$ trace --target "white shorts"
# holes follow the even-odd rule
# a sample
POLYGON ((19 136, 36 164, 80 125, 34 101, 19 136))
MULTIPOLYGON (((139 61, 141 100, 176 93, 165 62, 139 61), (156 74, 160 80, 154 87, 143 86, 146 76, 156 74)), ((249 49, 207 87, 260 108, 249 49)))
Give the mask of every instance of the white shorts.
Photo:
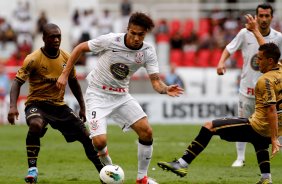
POLYGON ((254 113, 255 107, 255 98, 249 98, 239 93, 239 98, 238 111, 238 115, 239 117, 248 118, 254 113))
POLYGON ((111 94, 105 93, 99 89, 95 89, 95 90, 88 88, 86 91, 85 99, 86 103, 86 116, 90 133, 90 138, 99 135, 107 133, 107 119, 111 118, 121 127, 124 132, 130 130, 130 126, 140 119, 147 116, 137 101, 129 94, 121 95, 111 94))

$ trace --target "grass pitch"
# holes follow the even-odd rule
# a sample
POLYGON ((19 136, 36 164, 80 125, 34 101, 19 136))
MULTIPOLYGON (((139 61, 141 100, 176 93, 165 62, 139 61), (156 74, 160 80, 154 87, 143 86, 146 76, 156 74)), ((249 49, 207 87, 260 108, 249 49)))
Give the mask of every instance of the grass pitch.
MULTIPOLYGON (((249 144, 247 145, 246 158, 246 166, 242 168, 232 168, 230 167, 236 156, 235 143, 229 143, 221 140, 217 137, 213 138, 208 146, 194 162, 190 165, 188 175, 182 178, 178 177, 172 173, 164 171, 157 166, 157 161, 170 161, 181 156, 186 147, 198 133, 200 125, 153 125, 154 133, 154 151, 152 161, 149 170, 149 176, 154 178, 161 184, 181 184, 185 183, 194 184, 247 184, 254 183, 260 178, 253 147, 249 144)), ((50 127, 44 138, 41 139, 41 149, 38 162, 39 175, 38 184, 99 184, 99 180, 98 173, 92 164, 85 156, 82 146, 78 142, 72 143, 66 143, 62 135, 57 131, 50 127)), ((19 126, 3 125, 0 128, 0 184, 24 184, 23 179, 27 172, 27 166, 25 146, 25 138, 28 127, 23 125, 19 126)), ((108 129, 109 151, 114 163, 120 165, 125 172, 125 184, 134 184, 137 172, 137 137, 134 132, 124 133, 115 125, 110 125, 108 129)), ((282 184, 282 177, 281 173, 282 165, 282 156, 280 152, 276 157, 271 160, 273 184, 282 184)))

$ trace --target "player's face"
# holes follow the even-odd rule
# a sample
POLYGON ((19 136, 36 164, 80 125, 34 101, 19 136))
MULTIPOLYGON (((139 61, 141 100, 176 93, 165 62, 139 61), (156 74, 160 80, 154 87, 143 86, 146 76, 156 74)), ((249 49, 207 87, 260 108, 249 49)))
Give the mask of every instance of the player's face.
POLYGON ((259 8, 258 11, 257 17, 257 21, 259 25, 259 26, 262 30, 267 29, 269 28, 273 17, 272 17, 271 13, 271 9, 265 9, 259 8))
POLYGON ((263 73, 264 73, 268 72, 269 68, 268 70, 269 66, 269 61, 263 54, 264 52, 263 51, 259 51, 257 56, 257 60, 256 61, 259 67, 260 72, 263 73))
POLYGON ((128 30, 126 38, 126 46, 132 49, 138 49, 142 46, 145 36, 147 32, 146 29, 140 26, 131 24, 128 28, 128 30))
POLYGON ((49 29, 43 39, 45 43, 45 48, 50 49, 59 49, 61 41, 61 32, 59 28, 54 27, 54 28, 49 29))

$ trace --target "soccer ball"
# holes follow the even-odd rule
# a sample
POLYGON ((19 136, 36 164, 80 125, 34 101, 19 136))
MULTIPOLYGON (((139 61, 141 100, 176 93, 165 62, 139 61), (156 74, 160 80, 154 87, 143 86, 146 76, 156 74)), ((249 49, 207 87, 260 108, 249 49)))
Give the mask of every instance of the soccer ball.
POLYGON ((105 165, 100 172, 100 177, 101 181, 105 184, 123 184, 124 182, 124 172, 122 168, 120 166, 116 165, 105 165))

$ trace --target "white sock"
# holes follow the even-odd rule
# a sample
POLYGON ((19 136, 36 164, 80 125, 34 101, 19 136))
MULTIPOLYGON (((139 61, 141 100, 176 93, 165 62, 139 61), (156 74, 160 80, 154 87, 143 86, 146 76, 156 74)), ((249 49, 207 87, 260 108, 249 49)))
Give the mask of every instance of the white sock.
POLYGON ((108 151, 107 146, 105 147, 101 150, 98 151, 99 158, 103 165, 111 165, 112 163, 112 161, 108 153, 108 151))
POLYGON ((269 173, 262 173, 261 176, 263 178, 269 178, 271 181, 271 174, 269 173))
POLYGON ((138 141, 138 172, 137 179, 141 179, 145 176, 147 176, 147 173, 148 169, 151 159, 153 150, 153 146, 151 145, 146 145, 140 144, 138 141))
POLYGON ((188 163, 182 158, 179 158, 178 160, 181 166, 184 167, 188 167, 188 163))
POLYGON ((236 142, 237 156, 237 160, 245 160, 245 152, 246 144, 248 143, 244 142, 236 142))

